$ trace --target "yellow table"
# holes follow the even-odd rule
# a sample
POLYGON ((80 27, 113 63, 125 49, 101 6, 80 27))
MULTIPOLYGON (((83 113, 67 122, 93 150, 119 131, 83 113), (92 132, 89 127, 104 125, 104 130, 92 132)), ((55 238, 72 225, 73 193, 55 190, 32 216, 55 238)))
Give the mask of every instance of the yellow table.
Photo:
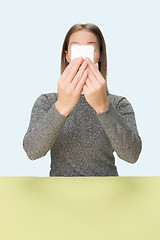
POLYGON ((144 240, 160 240, 160 177, 0 177, 0 239, 3 240, 68 240, 144 240))

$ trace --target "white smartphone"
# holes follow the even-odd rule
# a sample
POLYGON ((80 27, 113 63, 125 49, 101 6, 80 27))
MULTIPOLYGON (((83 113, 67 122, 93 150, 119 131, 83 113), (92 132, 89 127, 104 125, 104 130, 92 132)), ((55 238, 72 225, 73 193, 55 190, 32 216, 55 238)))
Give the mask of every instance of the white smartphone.
POLYGON ((94 62, 94 46, 92 45, 72 45, 71 50, 71 61, 75 58, 82 56, 83 58, 87 57, 91 59, 92 62, 94 62))

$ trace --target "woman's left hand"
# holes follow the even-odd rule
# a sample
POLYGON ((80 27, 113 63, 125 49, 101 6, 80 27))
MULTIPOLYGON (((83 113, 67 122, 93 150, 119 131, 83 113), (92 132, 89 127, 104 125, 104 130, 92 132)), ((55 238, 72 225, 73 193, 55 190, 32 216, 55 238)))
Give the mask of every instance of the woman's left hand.
POLYGON ((88 76, 86 80, 86 82, 83 87, 84 94, 87 101, 95 110, 97 113, 101 113, 107 110, 108 110, 109 101, 106 94, 107 89, 106 82, 106 81, 98 69, 98 64, 99 63, 95 64, 88 58, 86 58, 86 61, 88 65, 87 72, 88 70, 88 76))

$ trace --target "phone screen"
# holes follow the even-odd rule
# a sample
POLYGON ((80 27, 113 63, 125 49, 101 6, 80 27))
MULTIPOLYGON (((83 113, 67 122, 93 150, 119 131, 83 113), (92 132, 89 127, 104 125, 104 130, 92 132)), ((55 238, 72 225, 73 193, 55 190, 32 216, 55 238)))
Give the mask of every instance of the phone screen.
POLYGON ((83 58, 87 57, 91 59, 92 62, 94 62, 94 46, 92 45, 72 45, 71 50, 71 61, 75 58, 82 56, 83 58))

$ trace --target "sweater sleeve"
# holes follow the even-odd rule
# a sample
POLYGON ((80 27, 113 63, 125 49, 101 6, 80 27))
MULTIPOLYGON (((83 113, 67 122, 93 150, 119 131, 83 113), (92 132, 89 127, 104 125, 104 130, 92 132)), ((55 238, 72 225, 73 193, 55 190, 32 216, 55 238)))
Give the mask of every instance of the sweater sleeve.
POLYGON ((59 113, 54 104, 52 105, 45 94, 41 94, 37 99, 34 104, 32 108, 30 121, 28 129, 25 135, 24 136, 23 143, 23 147, 28 157, 32 160, 33 160, 37 159, 46 155, 46 153, 50 150, 61 130, 65 122, 69 115, 68 116, 64 116, 59 113))
POLYGON ((100 113, 96 113, 96 115, 101 123, 101 124, 111 143, 114 150, 121 159, 126 161, 130 163, 134 163, 137 161, 142 148, 142 142, 138 132, 135 117, 135 115, 132 107, 128 100, 124 97, 122 97, 120 101, 114 106, 110 101, 108 109, 104 112, 100 113))

